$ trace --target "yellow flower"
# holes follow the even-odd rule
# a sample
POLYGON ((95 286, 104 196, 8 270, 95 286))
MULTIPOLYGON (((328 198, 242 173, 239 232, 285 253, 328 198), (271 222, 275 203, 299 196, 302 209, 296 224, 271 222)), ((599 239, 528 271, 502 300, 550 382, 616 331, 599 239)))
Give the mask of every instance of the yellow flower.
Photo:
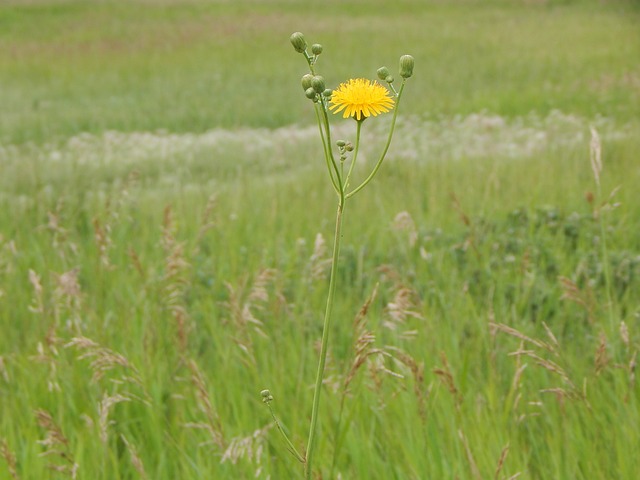
POLYGON ((331 99, 332 106, 329 108, 336 114, 344 110, 343 114, 343 118, 353 117, 358 121, 370 116, 377 116, 378 114, 387 112, 394 106, 394 101, 389 95, 389 91, 377 82, 361 78, 359 79, 352 79, 345 83, 340 84, 338 88, 333 92, 331 99))

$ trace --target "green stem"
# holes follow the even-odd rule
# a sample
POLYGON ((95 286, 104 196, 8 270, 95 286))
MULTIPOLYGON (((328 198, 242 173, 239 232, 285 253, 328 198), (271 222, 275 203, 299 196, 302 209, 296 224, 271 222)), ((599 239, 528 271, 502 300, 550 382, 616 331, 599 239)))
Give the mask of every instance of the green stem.
POLYGON ((323 109, 323 107, 318 107, 316 103, 315 110, 319 129, 324 151, 325 157, 326 162, 332 184, 337 194, 340 194, 339 186, 338 182, 334 176, 335 162, 332 157, 331 146, 328 139, 325 136, 323 128, 323 121, 320 116, 319 109, 323 109), (332 167, 332 163, 334 164, 332 167))
POLYGON ((328 153, 327 162, 332 164, 337 177, 338 190, 337 192, 340 198, 340 201, 343 206, 344 202, 344 193, 345 189, 343 179, 339 170, 337 164, 333 155, 333 151, 331 147, 331 132, 326 102, 323 98, 321 101, 321 109, 324 125, 324 129, 326 133, 326 142, 328 153))
POLYGON ((297 450, 291 441, 278 420, 270 404, 266 403, 268 407, 276 426, 284 438, 286 443, 287 443, 288 449, 301 463, 305 463, 305 459, 297 450))
POLYGON ((360 141, 361 127, 364 120, 357 121, 356 140, 353 157, 351 163, 347 176, 344 182, 344 188, 347 189, 349 185, 349 181, 355 165, 359 149, 360 141))
POLYGON ((391 125, 386 144, 378 161, 371 173, 358 187, 346 195, 346 198, 350 198, 361 190, 373 179, 380 167, 387 153, 390 146, 395 127, 399 107, 401 98, 405 85, 406 80, 404 78, 398 94, 391 125))
POLYGON ((323 326, 322 338, 320 355, 315 384, 311 419, 307 449, 306 455, 305 472, 305 479, 311 480, 313 462, 317 436, 316 431, 323 378, 327 354, 328 344, 331 327, 331 316, 336 285, 336 277, 341 237, 342 217, 344 209, 345 196, 341 191, 340 199, 337 211, 333 252, 330 277, 329 288, 323 326))

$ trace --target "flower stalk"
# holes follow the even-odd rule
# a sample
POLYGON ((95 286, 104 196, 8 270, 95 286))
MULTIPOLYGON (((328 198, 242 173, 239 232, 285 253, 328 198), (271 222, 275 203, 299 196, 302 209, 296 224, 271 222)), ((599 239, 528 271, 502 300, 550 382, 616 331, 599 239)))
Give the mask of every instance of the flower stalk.
POLYGON ((333 91, 326 87, 324 78, 316 74, 316 63, 324 48, 319 44, 312 44, 311 55, 307 50, 307 43, 302 33, 296 32, 289 38, 296 51, 304 56, 310 71, 302 77, 301 83, 306 97, 313 101, 326 165, 332 186, 338 198, 329 284, 329 289, 325 308, 319 361, 316 374, 310 424, 305 456, 299 453, 280 425, 269 404, 272 398, 268 391, 263 391, 263 400, 268 405, 277 427, 284 437, 289 451, 304 464, 304 477, 308 480, 312 478, 318 435, 317 431, 323 382, 332 324, 332 314, 337 282, 337 275, 341 243, 344 212, 347 200, 363 189, 375 176, 383 163, 391 143, 395 127, 399 105, 406 81, 413 73, 413 57, 404 54, 400 60, 400 75, 403 81, 398 91, 393 86, 394 79, 385 66, 377 70, 377 76, 386 82, 391 92, 378 82, 360 78, 348 80, 333 91), (393 117, 386 143, 378 160, 372 170, 357 187, 349 191, 361 142, 362 125, 367 118, 392 111, 393 117), (335 114, 341 113, 344 118, 353 118, 356 122, 355 146, 343 140, 336 141, 339 154, 339 165, 335 158, 329 116, 330 111, 335 114), (348 161, 348 168, 344 167, 348 161))

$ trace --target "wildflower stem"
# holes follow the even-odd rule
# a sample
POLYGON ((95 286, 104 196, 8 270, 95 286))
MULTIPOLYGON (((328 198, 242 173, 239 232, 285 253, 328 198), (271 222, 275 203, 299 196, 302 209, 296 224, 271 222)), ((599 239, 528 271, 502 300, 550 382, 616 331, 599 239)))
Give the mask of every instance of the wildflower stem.
POLYGON ((331 133, 327 109, 325 101, 322 100, 321 108, 322 116, 322 121, 324 124, 324 130, 326 133, 326 145, 325 154, 327 163, 332 165, 336 175, 337 188, 337 192, 340 198, 340 203, 344 205, 344 193, 345 189, 342 177, 335 160, 331 146, 331 133))
POLYGON ((310 427, 306 456, 305 471, 305 479, 310 480, 312 473, 312 468, 317 436, 316 431, 323 377, 327 354, 327 350, 331 325, 331 316, 336 285, 336 274, 340 247, 342 220, 345 199, 344 192, 340 191, 340 199, 337 210, 334 242, 328 295, 324 319, 320 356, 315 384, 310 427))
POLYGON ((315 110, 319 129, 324 151, 325 157, 326 162, 329 174, 333 187, 337 194, 340 194, 339 185, 337 180, 336 180, 334 171, 335 163, 333 160, 331 153, 331 145, 329 140, 325 136, 323 128, 323 121, 319 113, 319 109, 325 110, 321 107, 316 106, 315 110))
POLYGON ((361 128, 363 121, 357 121, 356 140, 354 151, 350 166, 348 173, 344 182, 344 188, 347 189, 349 185, 349 181, 355 165, 359 149, 361 128))
POLYGON ((284 438, 287 445, 288 449, 296 458, 296 459, 302 463, 305 463, 305 459, 297 450, 291 441, 281 425, 274 412, 270 404, 266 403, 276 426, 284 438))
POLYGON ((387 141, 379 159, 371 173, 359 186, 352 191, 346 194, 344 198, 350 198, 361 190, 373 179, 380 167, 387 153, 390 146, 395 127, 400 102, 405 85, 407 79, 403 79, 401 86, 399 90, 393 116, 387 141))

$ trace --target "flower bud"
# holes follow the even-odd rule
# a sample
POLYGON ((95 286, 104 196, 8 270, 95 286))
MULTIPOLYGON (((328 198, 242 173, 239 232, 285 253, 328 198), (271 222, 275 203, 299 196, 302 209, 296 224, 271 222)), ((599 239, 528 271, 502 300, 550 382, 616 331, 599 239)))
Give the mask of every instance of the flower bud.
POLYGON ((331 97, 333 93, 333 90, 331 89, 325 89, 322 93, 323 96, 327 98, 331 97))
POLYGON ((377 71, 377 75, 380 80, 386 80, 386 79, 390 74, 388 68, 383 66, 384 67, 380 67, 377 71))
POLYGON ((315 100, 317 94, 313 87, 309 87, 305 92, 306 97, 310 99, 315 100))
POLYGON ((261 391, 261 396, 264 398, 266 398, 270 396, 270 391, 265 389, 261 391))
POLYGON ((394 77, 392 75, 388 75, 385 79, 386 82, 389 83, 393 83, 394 81, 394 77))
POLYGON ((339 148, 342 148, 346 146, 346 142, 343 140, 338 140, 337 139, 336 144, 339 148))
POLYGON ((348 142, 349 143, 346 143, 345 147, 344 147, 347 152, 350 152, 354 150, 354 147, 352 143, 348 142))
POLYGON ((322 93, 325 89, 325 82, 323 77, 321 76, 314 76, 311 80, 311 85, 315 91, 315 92, 319 93, 322 93))
POLYGON ((305 91, 309 88, 311 87, 311 80, 313 79, 313 75, 308 73, 303 76, 301 80, 302 87, 305 91))
POLYGON ((315 55, 319 55, 322 53, 323 49, 322 45, 320 44, 313 44, 311 48, 312 53, 315 55))
POLYGON ((406 79, 412 76, 413 72, 414 64, 414 58, 410 55, 404 55, 400 57, 400 76, 406 79))
POLYGON ((306 50, 307 46, 304 36, 301 32, 294 32, 290 37, 290 41, 294 48, 297 52, 302 53, 306 50))

